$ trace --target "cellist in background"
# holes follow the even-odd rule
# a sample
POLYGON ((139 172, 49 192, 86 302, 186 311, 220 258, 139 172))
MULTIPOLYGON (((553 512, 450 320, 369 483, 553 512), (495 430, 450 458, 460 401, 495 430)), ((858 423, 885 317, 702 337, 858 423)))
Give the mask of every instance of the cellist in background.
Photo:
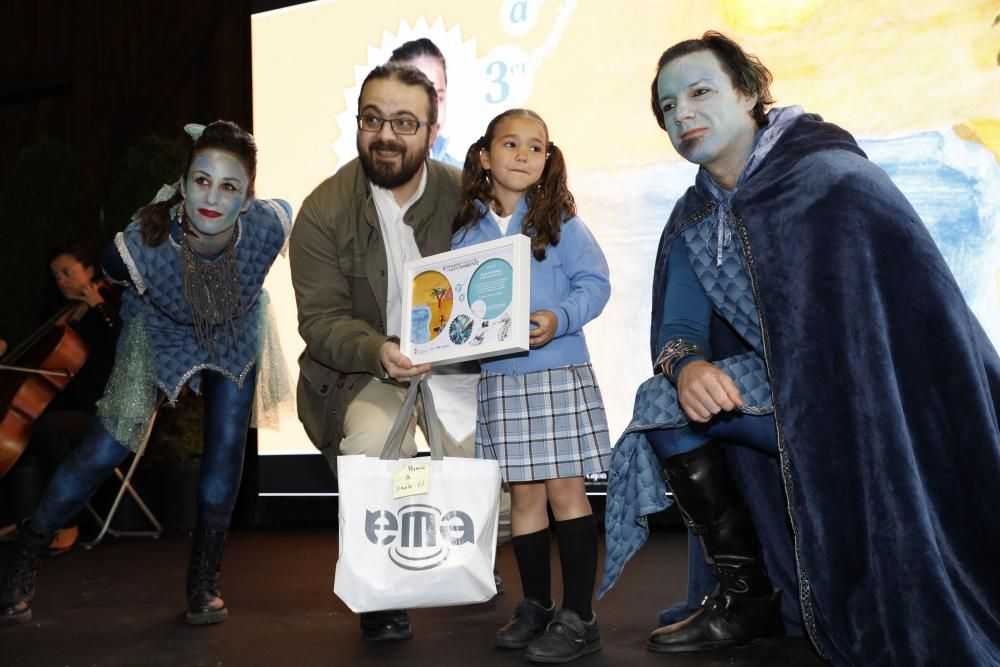
MULTIPOLYGON (((88 346, 89 352, 83 366, 46 408, 43 414, 34 422, 30 443, 8 474, 0 483, 0 493, 18 522, 28 517, 38 501, 38 496, 57 468, 84 436, 93 418, 97 402, 102 396, 114 363, 116 343, 122 325, 118 312, 121 290, 105 279, 93 251, 83 243, 71 243, 56 247, 50 255, 49 267, 61 299, 62 316, 55 323, 71 327, 88 346), (37 466, 43 483, 35 493, 27 494, 22 486, 9 482, 18 471, 32 465, 37 466)), ((65 551, 75 543, 78 533, 75 517, 53 539, 51 549, 55 552, 65 551)), ((0 534, 12 534, 16 524, 0 528, 0 534)), ((7 342, 0 339, 0 356, 6 353, 7 342)))

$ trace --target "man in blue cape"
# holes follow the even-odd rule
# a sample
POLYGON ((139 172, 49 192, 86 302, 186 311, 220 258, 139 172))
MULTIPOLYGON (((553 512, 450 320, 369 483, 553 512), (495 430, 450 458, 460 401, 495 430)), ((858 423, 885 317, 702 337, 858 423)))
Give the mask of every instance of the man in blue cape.
POLYGON ((607 592, 648 534, 645 516, 668 505, 667 483, 692 533, 688 600, 666 610, 646 646, 657 652, 684 652, 773 641, 784 634, 806 634, 819 654, 837 664, 1000 664, 1000 581, 993 562, 1000 539, 1000 509, 988 492, 1000 477, 1000 361, 920 218, 883 171, 868 160, 850 133, 796 107, 770 109, 770 71, 725 36, 713 32, 672 46, 661 56, 650 92, 654 116, 682 157, 700 166, 695 183, 677 203, 661 237, 653 285, 651 348, 656 374, 639 388, 633 420, 615 448, 609 473, 606 573, 600 596, 607 592))

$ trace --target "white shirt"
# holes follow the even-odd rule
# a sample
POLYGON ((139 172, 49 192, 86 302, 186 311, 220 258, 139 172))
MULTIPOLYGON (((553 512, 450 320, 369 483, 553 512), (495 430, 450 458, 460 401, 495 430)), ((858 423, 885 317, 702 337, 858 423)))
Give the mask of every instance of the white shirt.
POLYGON ((506 236, 508 227, 513 216, 513 214, 503 217, 499 216, 491 207, 489 211, 493 219, 497 224, 499 226, 502 236, 506 236))
POLYGON ((390 336, 400 337, 402 329, 401 311, 404 291, 404 269, 405 262, 421 258, 411 227, 405 223, 404 217, 409 208, 421 197, 424 192, 427 180, 427 169, 424 165, 417 189, 411 198, 402 205, 398 205, 392 191, 370 183, 374 202, 377 211, 387 257, 387 269, 388 289, 386 303, 386 333, 390 336))
MULTIPOLYGON (((400 337, 402 330, 402 310, 405 286, 404 263, 422 257, 415 240, 412 228, 406 224, 404 218, 407 211, 424 193, 427 180, 426 165, 422 171, 418 187, 413 196, 400 207, 391 191, 370 183, 374 203, 377 211, 387 257, 386 335, 400 337)), ((439 419, 453 440, 460 441, 471 434, 475 427, 475 401, 469 398, 474 397, 478 374, 465 374, 451 367, 437 369, 427 378, 433 394, 440 397, 436 404, 439 419)), ((426 451, 428 445, 419 437, 416 444, 419 450, 426 451)))

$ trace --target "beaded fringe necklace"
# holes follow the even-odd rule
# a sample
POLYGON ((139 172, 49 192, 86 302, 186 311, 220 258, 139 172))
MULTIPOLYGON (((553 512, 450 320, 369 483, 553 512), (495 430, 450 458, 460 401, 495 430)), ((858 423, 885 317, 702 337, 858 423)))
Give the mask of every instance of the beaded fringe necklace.
POLYGON ((188 233, 183 233, 181 238, 182 278, 183 295, 191 310, 194 331, 199 347, 213 356, 218 356, 220 351, 217 346, 220 338, 225 350, 235 350, 239 334, 243 329, 243 311, 235 248, 237 234, 235 231, 220 254, 211 260, 202 258, 191 248, 188 233), (216 326, 221 329, 216 336, 216 326))

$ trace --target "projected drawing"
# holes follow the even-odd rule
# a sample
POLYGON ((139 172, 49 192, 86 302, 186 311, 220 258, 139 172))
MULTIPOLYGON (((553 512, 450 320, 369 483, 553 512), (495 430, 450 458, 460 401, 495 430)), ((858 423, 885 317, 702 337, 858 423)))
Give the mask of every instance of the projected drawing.
MULTIPOLYGON (((565 0, 484 0, 480 2, 383 0, 376 11, 362 0, 325 0, 253 17, 254 132, 261 154, 256 187, 263 194, 282 193, 296 208, 317 184, 355 156, 357 98, 363 77, 403 42, 423 36, 435 42, 447 58, 448 112, 444 128, 449 156, 459 162, 493 116, 507 108, 523 105, 541 112, 567 159, 570 186, 582 217, 598 239, 610 265, 613 293, 604 313, 585 328, 593 363, 605 393, 610 428, 615 433, 628 422, 634 389, 650 372, 648 341, 652 262, 660 232, 675 201, 694 180, 694 168, 677 157, 649 110, 649 86, 657 57, 669 44, 717 28, 761 56, 774 72, 777 105, 799 104, 852 132, 873 161, 887 171, 926 223, 988 336, 1000 346, 1000 87, 996 0, 848 3, 819 0, 689 0, 624 3, 565 0)), ((489 301, 474 296, 472 283, 452 286, 452 306, 442 323, 436 297, 428 295, 409 317, 425 324, 428 338, 448 332, 458 312, 470 313, 469 344, 488 345, 506 335, 503 315, 488 317, 489 301)), ((267 278, 292 368, 298 352, 294 298, 286 265, 279 263, 267 278)))
POLYGON ((421 37, 430 38, 443 53, 447 62, 449 118, 441 132, 452 140, 448 142, 448 153, 459 165, 464 161, 466 148, 478 137, 489 120, 504 109, 525 105, 533 92, 535 73, 546 59, 558 46, 577 4, 576 0, 561 0, 556 18, 548 26, 539 22, 539 1, 505 0, 500 7, 498 25, 491 31, 514 38, 519 42, 529 41, 537 44, 528 50, 524 46, 507 43, 495 47, 481 56, 477 51, 477 39, 463 39, 460 23, 447 28, 440 17, 430 25, 422 15, 412 26, 401 20, 394 32, 384 31, 379 46, 368 45, 367 62, 353 66, 354 85, 343 92, 347 108, 336 117, 341 134, 332 147, 341 165, 355 156, 356 103, 362 82, 372 68, 387 61, 394 48, 407 41, 421 37))

